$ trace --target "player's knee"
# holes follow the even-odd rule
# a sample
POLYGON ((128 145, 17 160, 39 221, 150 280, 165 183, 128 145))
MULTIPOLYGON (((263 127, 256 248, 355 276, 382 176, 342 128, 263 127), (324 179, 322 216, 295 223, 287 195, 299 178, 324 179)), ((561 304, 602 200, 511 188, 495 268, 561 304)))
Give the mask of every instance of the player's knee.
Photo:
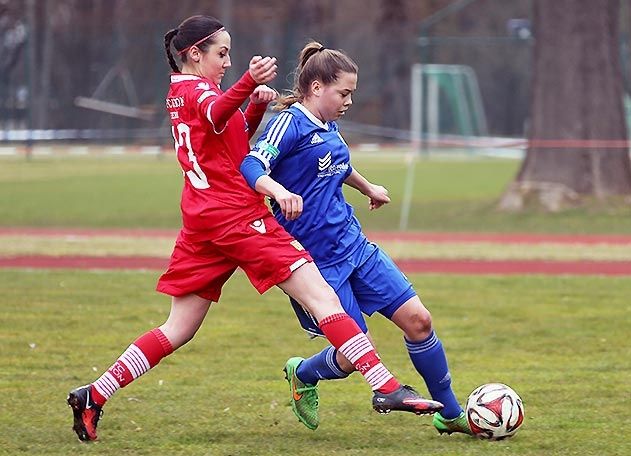
POLYGON ((408 340, 415 341, 419 341, 427 338, 431 334, 432 328, 432 320, 431 315, 428 310, 422 307, 408 314, 406 323, 403 329, 408 340))

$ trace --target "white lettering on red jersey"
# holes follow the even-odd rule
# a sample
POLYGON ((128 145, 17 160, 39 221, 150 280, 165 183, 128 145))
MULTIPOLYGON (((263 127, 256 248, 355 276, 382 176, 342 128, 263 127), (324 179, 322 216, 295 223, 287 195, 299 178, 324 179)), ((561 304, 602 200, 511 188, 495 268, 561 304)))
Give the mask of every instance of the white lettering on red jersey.
POLYGON ((224 93, 217 85, 205 78, 187 74, 172 74, 170 87, 166 100, 166 106, 171 122, 177 157, 184 173, 184 184, 181 200, 181 207, 184 229, 191 233, 211 231, 216 228, 242 220, 253 220, 262 217, 268 210, 264 202, 264 196, 251 189, 239 171, 242 160, 249 151, 247 117, 259 122, 266 106, 246 110, 246 116, 239 108, 252 92, 257 85, 247 71, 237 83, 224 93), (257 111, 253 116, 251 111, 257 111))

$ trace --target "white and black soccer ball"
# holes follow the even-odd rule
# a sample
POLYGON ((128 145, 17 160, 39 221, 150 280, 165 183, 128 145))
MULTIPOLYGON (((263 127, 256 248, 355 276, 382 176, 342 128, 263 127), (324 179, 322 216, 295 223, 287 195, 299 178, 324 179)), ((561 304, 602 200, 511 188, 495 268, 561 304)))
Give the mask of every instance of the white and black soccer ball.
POLYGON ((524 409, 522 401, 518 394, 510 387, 501 383, 488 383, 478 387, 469 395, 466 406, 466 412, 468 423, 474 436, 485 439, 498 440, 506 438, 515 434, 524 421, 524 409))

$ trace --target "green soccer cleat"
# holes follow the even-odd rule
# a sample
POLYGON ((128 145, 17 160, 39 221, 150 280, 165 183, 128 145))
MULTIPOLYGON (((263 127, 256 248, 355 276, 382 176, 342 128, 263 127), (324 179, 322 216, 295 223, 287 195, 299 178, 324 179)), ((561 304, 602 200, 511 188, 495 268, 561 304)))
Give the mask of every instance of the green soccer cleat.
POLYGON ((457 417, 452 419, 446 419, 439 413, 434 414, 433 420, 433 424, 440 434, 447 433, 447 434, 458 433, 462 433, 472 435, 472 432, 468 424, 466 416, 464 412, 460 412, 462 413, 457 417))
POLYGON ((285 377, 289 384, 291 393, 291 401, 292 409, 297 418, 309 429, 314 430, 319 426, 319 417, 318 410, 319 404, 317 386, 303 383, 296 375, 297 368, 304 359, 299 356, 288 359, 284 368, 285 377))

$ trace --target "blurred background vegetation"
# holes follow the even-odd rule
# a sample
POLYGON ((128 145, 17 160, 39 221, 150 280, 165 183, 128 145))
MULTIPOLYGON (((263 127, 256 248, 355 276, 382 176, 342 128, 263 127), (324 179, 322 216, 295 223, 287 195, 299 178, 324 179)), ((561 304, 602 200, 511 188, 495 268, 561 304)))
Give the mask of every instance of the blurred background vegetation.
MULTIPOLYGON (((228 86, 245 70, 250 56, 258 53, 278 56, 280 64, 279 76, 272 84, 277 89, 289 88, 297 53, 308 39, 318 39, 328 47, 345 49, 360 65, 360 79, 354 107, 347 120, 387 128, 408 129, 410 124, 410 68, 415 62, 469 65, 478 77, 490 135, 523 137, 528 117, 533 40, 530 31, 533 0, 284 0, 222 0, 214 2, 195 0, 60 0, 0 0, 0 47, 3 57, 0 67, 0 128, 71 129, 120 129, 159 128, 167 125, 162 100, 167 89, 169 68, 164 57, 163 34, 192 14, 208 14, 221 18, 233 36, 233 70, 227 74, 224 85, 228 86), (111 102, 141 107, 147 114, 146 119, 132 119, 78 107, 75 103, 76 96, 93 97, 111 102)), ((631 13, 628 0, 621 0, 619 13, 621 60, 628 92, 631 71, 630 46, 631 13)))

